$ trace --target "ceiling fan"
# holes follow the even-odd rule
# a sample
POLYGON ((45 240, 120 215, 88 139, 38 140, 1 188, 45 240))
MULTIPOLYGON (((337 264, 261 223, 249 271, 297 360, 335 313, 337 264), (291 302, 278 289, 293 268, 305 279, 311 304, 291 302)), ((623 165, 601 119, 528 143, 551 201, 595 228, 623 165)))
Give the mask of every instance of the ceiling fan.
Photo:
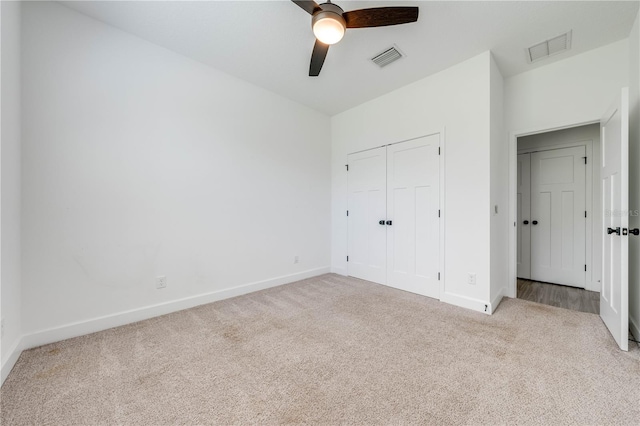
POLYGON ((312 29, 316 38, 311 58, 309 76, 318 76, 325 60, 330 45, 337 43, 341 40, 347 28, 363 28, 395 25, 416 22, 418 18, 419 7, 381 7, 355 10, 346 12, 341 8, 330 1, 319 5, 314 0, 291 0, 312 16, 312 29))

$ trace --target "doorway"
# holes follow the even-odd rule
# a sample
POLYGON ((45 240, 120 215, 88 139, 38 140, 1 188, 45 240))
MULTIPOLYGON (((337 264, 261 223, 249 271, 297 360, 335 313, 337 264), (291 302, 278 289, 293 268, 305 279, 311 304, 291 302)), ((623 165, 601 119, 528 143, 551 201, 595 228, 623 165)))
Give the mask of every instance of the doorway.
POLYGON ((517 138, 517 197, 516 201, 517 265, 517 297, 546 304, 585 312, 598 313, 601 266, 600 260, 602 245, 601 235, 596 228, 600 222, 600 195, 599 172, 600 134, 599 123, 530 135, 517 138))
MULTIPOLYGON (((592 251, 591 285, 597 287, 592 289, 600 293, 600 317, 622 351, 628 350, 629 313, 629 286, 628 275, 629 271, 628 244, 630 235, 636 235, 636 229, 629 229, 629 202, 628 180, 629 172, 629 88, 624 86, 613 98, 612 102, 599 119, 583 123, 552 128, 513 132, 509 134, 509 155, 510 217, 513 224, 509 233, 509 274, 510 284, 508 297, 517 297, 517 269, 516 265, 517 247, 517 168, 518 140, 523 137, 540 134, 554 130, 566 130, 595 123, 600 125, 600 137, 593 142, 598 141, 601 147, 593 149, 593 174, 600 174, 596 188, 604 188, 596 196, 600 202, 597 211, 588 200, 586 206, 592 205, 592 227, 586 229, 596 229, 591 235, 596 237, 591 243, 587 242, 587 248, 594 247, 592 251), (593 273, 600 266, 599 274, 593 273), (601 253, 598 260, 597 252, 601 253)), ((593 190, 585 195, 593 197, 593 190)))

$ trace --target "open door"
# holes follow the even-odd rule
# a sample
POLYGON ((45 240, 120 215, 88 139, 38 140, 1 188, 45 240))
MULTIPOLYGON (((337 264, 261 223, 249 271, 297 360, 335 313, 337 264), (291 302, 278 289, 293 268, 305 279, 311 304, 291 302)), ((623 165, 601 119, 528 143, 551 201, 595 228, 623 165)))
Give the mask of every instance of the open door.
POLYGON ((602 286, 600 296, 600 315, 621 349, 628 350, 628 229, 629 225, 628 184, 628 157, 629 103, 628 88, 624 88, 617 100, 601 120, 601 181, 602 185, 603 251, 602 286))

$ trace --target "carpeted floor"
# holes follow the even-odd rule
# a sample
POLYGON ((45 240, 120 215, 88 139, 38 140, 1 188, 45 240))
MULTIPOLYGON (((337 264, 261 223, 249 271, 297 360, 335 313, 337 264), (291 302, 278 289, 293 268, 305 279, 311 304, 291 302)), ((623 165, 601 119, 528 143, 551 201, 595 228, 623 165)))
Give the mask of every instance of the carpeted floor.
POLYGON ((635 343, 629 353, 620 352, 597 315, 571 311, 520 300, 505 299, 492 317, 367 282, 331 274, 26 351, 1 389, 1 425, 72 425, 137 424, 141 425, 314 423, 319 424, 638 424, 640 417, 640 351, 635 343))

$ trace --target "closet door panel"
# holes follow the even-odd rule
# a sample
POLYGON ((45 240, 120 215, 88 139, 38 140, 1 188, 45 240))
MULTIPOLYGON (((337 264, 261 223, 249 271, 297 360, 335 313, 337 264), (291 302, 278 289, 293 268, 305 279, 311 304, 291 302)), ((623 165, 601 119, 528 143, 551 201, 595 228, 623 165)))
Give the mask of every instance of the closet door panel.
POLYGON ((392 224, 387 226, 387 284, 393 287, 435 298, 439 297, 438 273, 440 236, 438 211, 439 207, 439 134, 393 145, 387 146, 387 215, 392 224))
POLYGON ((386 225, 382 225, 378 222, 386 220, 386 147, 376 149, 354 154, 348 156, 349 169, 348 176, 348 257, 348 275, 382 284, 386 283, 387 241, 386 225))
POLYGON ((438 264, 434 265, 429 259, 439 258, 439 247, 434 247, 433 241, 438 239, 438 229, 434 229, 431 222, 428 218, 432 215, 435 201, 436 209, 439 201, 437 197, 434 199, 433 189, 429 187, 417 187, 415 194, 415 210, 417 219, 415 232, 416 238, 416 247, 415 251, 416 263, 415 274, 419 277, 427 279, 435 272, 437 275, 437 270, 438 264))
POLYGON ((389 215, 393 220, 387 231, 389 242, 393 247, 388 252, 393 253, 393 258, 390 258, 388 264, 393 272, 405 275, 411 273, 411 266, 415 261, 413 246, 413 241, 407 238, 412 232, 411 228, 413 220, 410 213, 413 208, 413 203, 412 194, 410 189, 406 187, 392 189, 389 199, 392 204, 389 209, 389 215))

